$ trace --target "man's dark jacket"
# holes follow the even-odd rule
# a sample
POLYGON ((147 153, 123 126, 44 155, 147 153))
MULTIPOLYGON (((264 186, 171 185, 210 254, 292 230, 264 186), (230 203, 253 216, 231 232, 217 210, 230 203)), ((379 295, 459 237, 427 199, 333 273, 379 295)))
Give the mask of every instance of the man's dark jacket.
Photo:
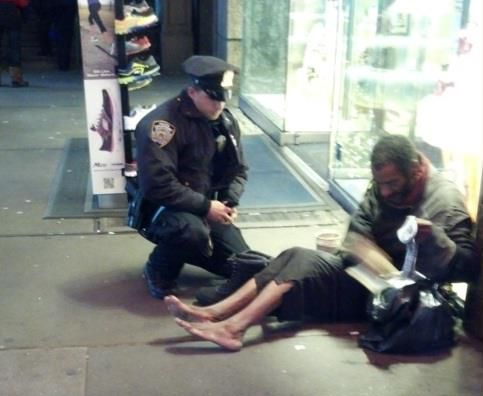
POLYGON ((351 220, 349 230, 362 234, 374 241, 390 256, 394 265, 400 270, 404 261, 405 251, 405 245, 398 240, 396 231, 403 223, 407 215, 411 215, 432 221, 432 236, 422 242, 418 246, 417 270, 433 280, 454 282, 463 281, 475 281, 479 270, 479 265, 472 231, 473 223, 466 209, 463 198, 456 185, 434 170, 430 168, 422 199, 416 204, 411 207, 403 208, 397 208, 390 206, 379 199, 376 184, 372 185, 367 191, 363 201, 351 220))

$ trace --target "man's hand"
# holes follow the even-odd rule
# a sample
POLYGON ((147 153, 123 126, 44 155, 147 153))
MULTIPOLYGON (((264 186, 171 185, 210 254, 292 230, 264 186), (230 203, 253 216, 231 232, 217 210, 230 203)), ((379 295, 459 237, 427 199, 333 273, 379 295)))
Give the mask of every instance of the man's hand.
POLYGON ((230 208, 220 201, 212 200, 211 203, 210 208, 208 212, 207 217, 210 221, 212 221, 224 224, 229 224, 233 222, 236 217, 237 213, 235 208, 230 208))
POLYGON ((428 237, 432 235, 432 222, 428 220, 420 218, 416 218, 417 226, 418 226, 418 230, 416 235, 415 238, 417 242, 421 242, 428 238, 428 237))

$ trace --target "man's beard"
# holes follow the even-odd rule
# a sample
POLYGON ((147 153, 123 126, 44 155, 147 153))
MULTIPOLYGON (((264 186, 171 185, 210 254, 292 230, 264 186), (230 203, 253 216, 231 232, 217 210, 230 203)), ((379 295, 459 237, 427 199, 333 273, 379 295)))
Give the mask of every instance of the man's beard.
POLYGON ((383 200, 389 205, 398 207, 402 206, 406 206, 406 201, 408 196, 412 190, 413 185, 414 184, 409 181, 407 181, 404 186, 402 190, 400 192, 393 194, 383 200))

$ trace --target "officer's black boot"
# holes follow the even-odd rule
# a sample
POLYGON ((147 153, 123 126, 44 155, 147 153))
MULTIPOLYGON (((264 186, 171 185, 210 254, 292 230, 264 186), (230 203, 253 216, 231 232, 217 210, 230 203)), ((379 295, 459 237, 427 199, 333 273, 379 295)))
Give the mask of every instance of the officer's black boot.
POLYGON ((158 299, 162 299, 166 296, 174 293, 177 286, 176 278, 171 279, 166 277, 161 269, 148 260, 144 267, 143 274, 146 281, 149 292, 151 296, 158 299))
POLYGON ((205 287, 200 289, 196 294, 197 305, 204 306, 213 304, 229 296, 238 289, 257 273, 265 268, 268 264, 271 257, 262 253, 249 250, 248 251, 235 254, 227 259, 227 265, 231 266, 231 274, 225 283, 215 287, 205 287))
POLYGON ((164 297, 174 292, 177 286, 176 280, 180 273, 184 263, 184 259, 179 254, 178 250, 170 246, 158 244, 153 250, 144 268, 143 274, 144 274, 149 292, 153 298, 164 299, 164 297))

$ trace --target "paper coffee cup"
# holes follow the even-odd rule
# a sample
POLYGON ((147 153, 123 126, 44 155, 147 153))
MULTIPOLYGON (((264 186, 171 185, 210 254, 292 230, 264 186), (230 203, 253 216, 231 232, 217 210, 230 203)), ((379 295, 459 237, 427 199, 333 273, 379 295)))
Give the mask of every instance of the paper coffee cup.
POLYGON ((341 242, 341 234, 337 232, 323 232, 316 237, 316 246, 317 250, 324 251, 331 253, 335 253, 339 249, 341 242))

